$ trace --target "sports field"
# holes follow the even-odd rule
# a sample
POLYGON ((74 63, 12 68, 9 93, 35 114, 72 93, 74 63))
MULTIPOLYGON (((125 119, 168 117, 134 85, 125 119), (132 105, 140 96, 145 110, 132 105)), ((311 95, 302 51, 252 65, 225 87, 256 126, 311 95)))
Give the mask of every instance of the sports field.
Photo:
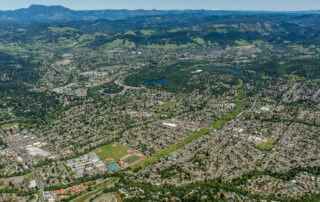
POLYGON ((120 159, 119 163, 124 166, 130 166, 138 162, 144 158, 145 157, 141 154, 131 154, 133 155, 129 155, 121 159, 120 159))
POLYGON ((114 143, 114 144, 105 145, 94 150, 94 152, 98 155, 101 160, 106 161, 114 161, 118 162, 121 158, 132 153, 134 153, 135 152, 126 147, 122 145, 114 143))
POLYGON ((135 156, 130 156, 130 157, 124 160, 123 161, 128 164, 130 164, 140 159, 141 157, 134 155, 135 156))

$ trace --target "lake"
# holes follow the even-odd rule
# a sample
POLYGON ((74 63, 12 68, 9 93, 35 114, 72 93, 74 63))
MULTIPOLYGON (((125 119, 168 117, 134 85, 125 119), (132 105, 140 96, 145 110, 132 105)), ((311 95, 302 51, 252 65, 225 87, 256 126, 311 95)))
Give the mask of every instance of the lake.
POLYGON ((262 76, 258 74, 254 74, 246 72, 245 72, 235 69, 228 67, 219 67, 209 66, 207 67, 197 67, 198 70, 214 70, 230 72, 233 74, 240 75, 248 76, 252 76, 254 78, 258 78, 262 76))
POLYGON ((157 84, 163 84, 167 82, 167 78, 160 78, 162 79, 158 79, 146 81, 143 82, 142 85, 157 84))

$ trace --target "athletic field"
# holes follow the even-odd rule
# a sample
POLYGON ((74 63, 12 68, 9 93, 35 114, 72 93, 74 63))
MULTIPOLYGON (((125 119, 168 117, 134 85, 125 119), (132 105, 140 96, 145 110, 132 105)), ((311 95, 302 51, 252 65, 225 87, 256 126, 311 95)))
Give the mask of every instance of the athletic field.
POLYGON ((134 153, 135 152, 126 147, 122 145, 114 143, 114 144, 105 145, 94 150, 94 152, 98 155, 101 160, 106 161, 113 161, 118 162, 121 158, 130 154, 134 153))
POLYGON ((124 157, 121 159, 120 159, 119 163, 123 166, 130 166, 142 160, 145 157, 141 154, 135 154, 137 153, 129 155, 128 155, 124 157))

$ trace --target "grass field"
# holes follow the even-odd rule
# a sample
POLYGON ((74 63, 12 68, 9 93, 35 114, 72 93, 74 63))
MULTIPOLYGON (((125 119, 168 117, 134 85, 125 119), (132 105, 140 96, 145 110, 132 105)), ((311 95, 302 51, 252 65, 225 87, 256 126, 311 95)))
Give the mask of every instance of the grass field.
POLYGON ((7 184, 4 184, 0 186, 0 190, 10 189, 9 188, 11 187, 7 184))
POLYGON ((0 126, 4 129, 13 127, 17 127, 19 125, 16 123, 11 123, 13 124, 8 124, 0 126))
POLYGON ((77 198, 71 201, 74 202, 83 202, 87 200, 99 191, 101 190, 95 190, 93 191, 88 193, 77 198))
POLYGON ((84 194, 70 201, 73 202, 83 202, 87 200, 92 196, 102 189, 103 188, 104 188, 108 185, 119 181, 119 178, 115 177, 112 177, 111 179, 106 182, 107 183, 101 184, 96 186, 93 191, 84 193, 84 194))
POLYGON ((34 173, 31 173, 24 176, 26 179, 35 179, 35 177, 34 173))
POLYGON ((130 157, 123 160, 125 163, 130 164, 140 159, 142 157, 135 155, 134 156, 130 156, 130 157))
POLYGON ((151 30, 140 30, 141 33, 146 36, 149 36, 155 31, 151 30))
POLYGON ((101 147, 94 150, 94 152, 98 155, 101 160, 118 161, 123 157, 129 154, 133 153, 135 152, 126 147, 122 145, 116 144, 108 144, 110 145, 105 145, 101 147))
POLYGON ((259 143, 261 144, 256 145, 256 149, 257 148, 262 151, 266 151, 266 152, 271 150, 272 149, 275 142, 276 141, 272 138, 267 138, 269 139, 265 142, 259 143))
POLYGON ((109 43, 107 43, 103 46, 106 48, 130 48, 135 47, 135 43, 128 40, 118 39, 115 40, 109 43))
POLYGON ((78 31, 78 30, 71 27, 49 27, 49 29, 53 32, 59 32, 74 31, 78 31))

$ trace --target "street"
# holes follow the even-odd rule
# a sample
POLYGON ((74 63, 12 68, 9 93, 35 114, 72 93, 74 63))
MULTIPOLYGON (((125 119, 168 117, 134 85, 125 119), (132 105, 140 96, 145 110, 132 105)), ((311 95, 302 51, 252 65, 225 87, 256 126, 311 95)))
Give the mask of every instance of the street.
POLYGON ((39 173, 33 166, 33 157, 32 157, 26 152, 18 148, 18 146, 13 143, 12 143, 7 139, 5 134, 1 128, 0 131, 1 136, 2 134, 3 139, 7 145, 19 155, 29 167, 33 172, 36 178, 36 182, 40 192, 40 202, 44 202, 44 187, 43 182, 39 173))

